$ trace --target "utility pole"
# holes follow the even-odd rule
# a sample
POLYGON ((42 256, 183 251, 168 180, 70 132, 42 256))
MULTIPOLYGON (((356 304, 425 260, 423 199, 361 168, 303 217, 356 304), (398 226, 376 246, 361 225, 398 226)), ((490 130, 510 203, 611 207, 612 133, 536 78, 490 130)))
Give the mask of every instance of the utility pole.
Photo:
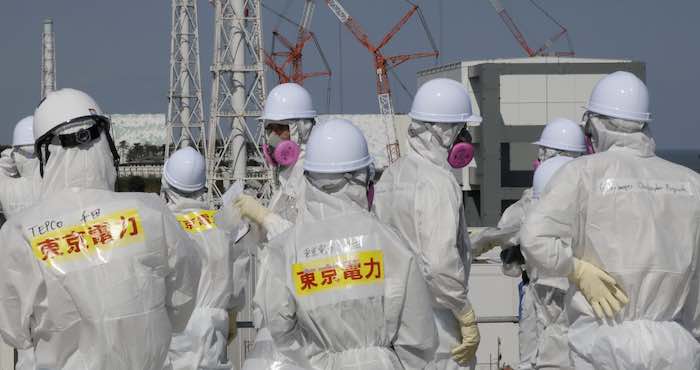
POLYGON ((261 115, 266 95, 265 90, 264 52, 262 42, 261 7, 260 0, 210 0, 215 10, 215 31, 213 64, 211 68, 212 78, 212 94, 208 135, 207 162, 207 179, 210 198, 215 204, 233 181, 242 180, 246 188, 254 192, 264 201, 269 200, 274 186, 272 169, 264 160, 261 149, 264 140, 264 128, 257 118, 261 115))
POLYGON ((56 89, 56 75, 55 52, 55 40, 53 30, 53 22, 51 18, 44 20, 43 24, 42 43, 42 61, 41 66, 42 70, 41 87, 41 99, 45 98, 48 93, 56 89))
POLYGON ((206 148, 206 143, 204 127, 204 118, 200 68, 198 21, 198 17, 196 0, 172 0, 172 18, 170 64, 170 84, 168 94, 168 108, 166 124, 166 135, 165 158, 166 160, 171 152, 186 146, 192 146, 204 155, 206 148))

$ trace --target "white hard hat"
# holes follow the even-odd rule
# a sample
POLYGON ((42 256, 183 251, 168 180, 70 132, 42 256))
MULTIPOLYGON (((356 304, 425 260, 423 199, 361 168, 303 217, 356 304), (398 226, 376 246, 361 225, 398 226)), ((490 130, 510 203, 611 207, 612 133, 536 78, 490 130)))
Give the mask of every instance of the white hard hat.
POLYGON ((273 88, 270 92, 265 103, 263 114, 260 118, 266 120, 278 121, 290 119, 313 118, 317 115, 314 109, 311 96, 307 90, 301 86, 295 83, 284 83, 273 88))
POLYGON ((64 88, 56 91, 50 92, 40 104, 35 111, 33 128, 35 141, 58 126, 68 122, 77 118, 93 116, 102 116, 103 114, 100 108, 95 101, 90 96, 83 92, 78 90, 68 88, 64 88))
POLYGON ((586 152, 586 146, 585 137, 582 128, 577 124, 570 120, 563 118, 555 118, 545 126, 538 141, 533 144, 545 147, 564 151, 579 152, 586 152))
POLYGON ((454 123, 475 122, 481 122, 482 118, 473 114, 470 98, 467 90, 464 85, 454 80, 443 78, 438 78, 426 82, 419 88, 413 100, 411 110, 408 115, 413 119, 426 122, 454 123))
POLYGON ((304 159, 304 170, 319 173, 345 173, 368 167, 373 161, 369 153, 366 140, 362 132, 348 120, 340 119, 334 119, 315 126, 312 131, 306 146, 306 155, 304 159))
POLYGON ((533 181, 533 198, 538 199, 547 184, 554 174, 565 164, 573 160, 574 158, 566 156, 555 156, 543 162, 537 169, 534 174, 533 181))
POLYGON ((610 117, 643 122, 651 121, 651 115, 649 111, 649 97, 647 88, 643 82, 633 74, 625 71, 619 71, 608 75, 599 81, 592 91, 588 105, 584 107, 589 111, 610 117))
POLYGON ((33 133, 33 116, 29 116, 24 118, 17 123, 14 128, 12 145, 14 146, 33 145, 35 140, 33 133))
POLYGON ((206 179, 205 172, 206 170, 204 157, 196 150, 191 147, 187 147, 176 151, 169 157, 164 166, 164 170, 163 174, 166 182, 171 186, 178 190, 185 192, 193 192, 204 188, 206 179))

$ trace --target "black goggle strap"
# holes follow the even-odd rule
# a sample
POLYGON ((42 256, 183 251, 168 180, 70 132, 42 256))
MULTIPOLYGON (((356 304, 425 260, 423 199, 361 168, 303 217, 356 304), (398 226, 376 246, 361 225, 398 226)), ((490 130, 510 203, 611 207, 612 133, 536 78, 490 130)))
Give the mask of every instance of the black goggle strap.
MULTIPOLYGON (((94 116, 95 124, 87 128, 81 129, 74 133, 57 135, 61 146, 68 148, 79 146, 93 141, 99 138, 101 134, 104 130, 110 150, 112 153, 114 165, 118 175, 118 167, 120 159, 119 155, 113 140, 109 131, 109 121, 102 117, 94 116)), ((48 160, 50 156, 49 146, 52 142, 56 135, 52 133, 47 133, 36 141, 35 148, 38 154, 40 165, 40 176, 43 177, 43 169, 44 165, 48 160)), ((87 117, 81 117, 65 123, 68 124, 83 120, 87 117)))

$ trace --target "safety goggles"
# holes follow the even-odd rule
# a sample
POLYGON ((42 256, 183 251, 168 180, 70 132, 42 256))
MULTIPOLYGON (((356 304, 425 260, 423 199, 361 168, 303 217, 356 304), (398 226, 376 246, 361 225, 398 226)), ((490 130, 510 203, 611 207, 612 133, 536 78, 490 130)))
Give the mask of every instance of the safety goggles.
POLYGON ((50 156, 50 145, 59 145, 65 148, 69 148, 78 147, 85 144, 90 143, 100 138, 101 133, 105 133, 110 150, 112 153, 115 169, 118 169, 119 159, 119 155, 115 146, 109 130, 110 126, 110 122, 108 118, 97 115, 90 115, 76 118, 58 125, 54 128, 37 139, 35 145, 35 151, 39 159, 40 165, 40 174, 43 178, 44 167, 50 156), (80 125, 80 126, 91 125, 88 127, 80 128, 78 131, 65 134, 60 134, 61 130, 80 125))

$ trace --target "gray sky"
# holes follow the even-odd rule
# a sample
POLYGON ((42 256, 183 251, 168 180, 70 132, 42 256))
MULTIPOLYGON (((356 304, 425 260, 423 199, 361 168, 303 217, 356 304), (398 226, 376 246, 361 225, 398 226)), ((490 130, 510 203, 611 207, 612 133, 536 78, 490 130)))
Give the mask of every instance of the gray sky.
MULTIPOLYGON (((0 15, 0 107, 0 143, 10 143, 12 126, 21 118, 32 113, 40 94, 40 59, 42 20, 52 16, 56 34, 58 86, 82 89, 94 96, 105 110, 112 113, 146 113, 165 112, 167 108, 168 69, 170 26, 170 1, 23 0, 6 2, 0 15)), ((700 12, 700 2, 692 0, 665 2, 654 0, 581 1, 563 0, 538 0, 542 5, 569 29, 577 55, 583 57, 624 58, 647 62, 647 81, 651 91, 654 133, 660 148, 700 148, 700 119, 695 108, 700 100, 700 75, 698 71, 700 23, 695 19, 700 12)), ((522 57, 523 53, 487 0, 422 0, 421 5, 434 37, 441 45, 440 64, 461 60, 506 57, 522 57)), ((343 27, 341 35, 343 66, 343 113, 377 113, 372 58, 343 27)), ((377 41, 409 7, 404 0, 344 0, 345 7, 365 28, 373 41, 377 41)), ((331 111, 340 112, 339 26, 336 19, 322 0, 318 0, 313 26, 334 72, 331 111)), ((502 0, 534 48, 538 47, 556 28, 524 0, 502 0)), ((212 58, 213 30, 213 12, 207 1, 201 0, 199 6, 201 60, 206 108, 210 99, 209 68, 212 58)), ((385 50, 387 55, 428 50, 429 44, 416 18, 411 21, 385 50)), ((407 62, 398 69, 399 76, 411 91, 415 90, 415 71, 435 64, 433 59, 407 62)), ((306 84, 314 95, 318 110, 325 113, 326 80, 315 80, 306 84)), ((397 111, 406 112, 410 106, 410 98, 397 83, 392 83, 397 111)), ((280 22, 270 13, 264 10, 265 47, 269 47, 271 30, 280 22)), ((315 70, 321 67, 313 49, 307 49, 306 70, 315 70)), ((293 0, 288 15, 297 20, 303 4, 302 0, 293 0)), ((288 0, 266 0, 266 4, 281 11, 288 0)), ((268 88, 276 83, 275 77, 268 74, 268 88)), ((289 34, 291 30, 283 23, 280 30, 289 34)))

